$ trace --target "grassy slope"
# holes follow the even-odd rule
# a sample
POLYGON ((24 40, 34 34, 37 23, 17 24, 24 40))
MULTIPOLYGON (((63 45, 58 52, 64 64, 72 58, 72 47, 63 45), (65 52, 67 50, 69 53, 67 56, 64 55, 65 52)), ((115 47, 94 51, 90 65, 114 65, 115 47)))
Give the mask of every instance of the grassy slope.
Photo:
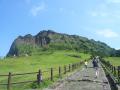
MULTIPOLYGON (((75 52, 71 51, 67 52, 69 51, 55 51, 57 52, 49 53, 47 52, 43 54, 39 55, 25 57, 13 58, 7 58, 6 60, 2 61, 0 61, 0 74, 8 74, 8 72, 17 73, 31 72, 35 72, 39 70, 40 69, 45 70, 52 67, 57 68, 60 66, 69 65, 67 64, 78 62, 87 58, 89 58, 89 55, 75 52), (73 54, 81 56, 81 58, 77 58, 68 56, 68 54, 73 54)), ((31 75, 27 76, 28 75, 24 76, 20 76, 14 77, 11 79, 16 82, 26 80, 36 80, 36 75, 31 75)), ((1 82, 5 83, 7 82, 7 78, 3 77, 0 77, 1 82)), ((13 89, 16 90, 20 90, 16 87, 18 89, 13 89)), ((1 88, 4 90, 3 88, 6 88, 4 87, 1 88)), ((49 74, 44 74, 47 75, 49 74)))
POLYGON ((105 58, 105 60, 110 61, 113 65, 118 66, 120 66, 120 57, 107 57, 109 58, 105 58))

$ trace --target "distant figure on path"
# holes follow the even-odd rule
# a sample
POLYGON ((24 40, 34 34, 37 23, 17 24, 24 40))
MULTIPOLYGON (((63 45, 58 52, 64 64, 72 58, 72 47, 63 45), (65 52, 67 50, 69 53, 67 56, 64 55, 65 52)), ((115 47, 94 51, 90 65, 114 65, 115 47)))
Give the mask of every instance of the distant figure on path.
POLYGON ((84 63, 85 67, 86 69, 88 64, 87 60, 86 59, 84 63))
POLYGON ((95 78, 97 78, 99 74, 99 69, 98 71, 99 65, 98 67, 98 62, 97 58, 93 58, 92 64, 93 62, 93 67, 95 70, 95 78))
POLYGON ((83 67, 84 73, 85 78, 88 74, 87 73, 87 69, 88 63, 86 59, 84 62, 84 69, 83 67))

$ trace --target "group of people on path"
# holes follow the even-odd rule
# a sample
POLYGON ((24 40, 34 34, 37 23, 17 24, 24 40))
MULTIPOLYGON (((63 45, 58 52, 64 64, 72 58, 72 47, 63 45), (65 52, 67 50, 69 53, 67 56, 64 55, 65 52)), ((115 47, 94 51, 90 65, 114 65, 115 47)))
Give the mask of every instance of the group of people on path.
MULTIPOLYGON (((96 79, 99 75, 99 63, 98 65, 99 61, 99 57, 97 56, 93 58, 92 61, 93 67, 95 71, 95 77, 96 79)), ((86 69, 87 69, 88 63, 86 59, 84 63, 86 69)))

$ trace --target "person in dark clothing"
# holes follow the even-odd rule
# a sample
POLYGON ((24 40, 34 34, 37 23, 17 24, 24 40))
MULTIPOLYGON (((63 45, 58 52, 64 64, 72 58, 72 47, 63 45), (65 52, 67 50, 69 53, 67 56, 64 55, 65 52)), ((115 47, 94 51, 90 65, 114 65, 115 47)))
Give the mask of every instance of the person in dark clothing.
POLYGON ((93 59, 93 63, 92 61, 93 65, 94 69, 96 67, 98 67, 98 61, 95 59, 93 59))
POLYGON ((95 70, 95 76, 97 79, 99 72, 98 67, 99 69, 98 61, 95 57, 92 62, 93 66, 93 67, 95 70))

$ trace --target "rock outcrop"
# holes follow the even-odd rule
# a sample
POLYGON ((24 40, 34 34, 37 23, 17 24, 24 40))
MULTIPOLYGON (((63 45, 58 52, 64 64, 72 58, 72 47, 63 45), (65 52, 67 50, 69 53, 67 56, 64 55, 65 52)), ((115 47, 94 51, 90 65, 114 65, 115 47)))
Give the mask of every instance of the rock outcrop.
POLYGON ((44 31, 39 32, 37 35, 33 36, 30 34, 28 34, 24 36, 20 36, 16 39, 14 41, 12 44, 10 49, 7 55, 8 56, 15 56, 13 55, 17 56, 26 55, 26 54, 28 55, 32 55, 32 53, 37 52, 43 51, 42 50, 42 49, 46 49, 63 50, 67 49, 68 50, 75 50, 80 52, 89 53, 95 54, 95 53, 104 55, 108 55, 115 49, 110 48, 109 46, 104 43, 100 42, 101 41, 90 40, 87 38, 75 35, 69 35, 55 32, 51 30, 45 31, 47 30, 42 30, 44 31))

